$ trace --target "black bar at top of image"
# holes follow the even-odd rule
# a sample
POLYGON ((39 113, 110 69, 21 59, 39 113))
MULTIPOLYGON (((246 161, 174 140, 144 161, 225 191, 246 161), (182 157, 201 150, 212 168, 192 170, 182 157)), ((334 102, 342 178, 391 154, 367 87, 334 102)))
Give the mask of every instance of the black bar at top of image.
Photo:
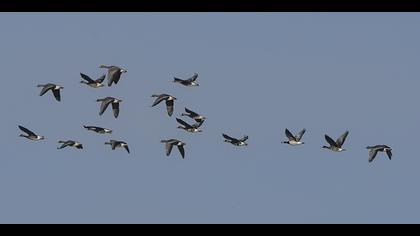
POLYGON ((377 11, 384 12, 413 12, 420 11, 420 2, 413 0, 384 0, 380 1, 366 0, 365 1, 359 0, 293 0, 83 0, 6 0, 0 2, 0 11, 25 12, 37 11, 46 12, 332 12, 373 12, 377 11))

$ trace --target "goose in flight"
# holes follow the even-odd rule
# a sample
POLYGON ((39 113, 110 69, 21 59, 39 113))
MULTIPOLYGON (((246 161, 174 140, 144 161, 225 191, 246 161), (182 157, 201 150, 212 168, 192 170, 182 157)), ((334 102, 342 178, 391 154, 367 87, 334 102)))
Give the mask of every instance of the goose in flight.
POLYGON ((90 77, 82 73, 80 73, 81 77, 85 80, 80 81, 80 83, 85 84, 93 88, 97 88, 104 87, 104 85, 102 84, 105 78, 105 75, 103 75, 99 78, 96 80, 91 79, 90 77))
POLYGON ((199 85, 196 81, 197 77, 198 79, 198 75, 197 73, 193 73, 195 74, 189 78, 185 80, 175 77, 174 76, 174 81, 172 82, 177 83, 178 83, 188 87, 192 87, 193 86, 198 87, 199 85))
POLYGON ((168 140, 161 140, 161 143, 165 143, 166 155, 167 156, 169 156, 171 152, 174 145, 176 145, 177 146, 180 153, 182 157, 182 159, 185 159, 185 153, 184 146, 187 144, 179 140, 175 139, 170 139, 168 140))
POLYGON ((285 131, 285 133, 288 139, 288 141, 283 141, 283 143, 288 144, 294 146, 304 144, 301 140, 306 131, 306 129, 304 129, 297 134, 296 136, 294 135, 286 128, 285 131))
POLYGON ((194 133, 201 132, 203 131, 198 128, 202 125, 202 123, 205 121, 194 123, 196 124, 191 125, 182 120, 183 119, 176 118, 177 122, 183 126, 178 126, 178 128, 186 130, 188 132, 194 133))
POLYGON ((62 149, 66 147, 74 147, 78 149, 83 149, 83 145, 80 143, 76 141, 70 140, 66 141, 60 141, 57 143, 63 144, 59 147, 56 148, 58 149, 62 149))
POLYGON ((174 96, 166 94, 162 94, 158 95, 154 94, 156 95, 152 95, 151 97, 155 97, 156 98, 154 102, 151 107, 153 107, 157 105, 163 101, 165 100, 166 102, 167 112, 169 116, 172 116, 174 109, 174 100, 178 100, 174 96))
POLYGON ((63 86, 55 85, 57 84, 47 83, 49 84, 41 85, 37 85, 37 87, 42 87, 43 89, 41 91, 39 96, 42 96, 50 90, 51 90, 54 96, 57 101, 61 101, 61 97, 60 90, 65 88, 63 86))
POLYGON ((20 134, 20 137, 24 137, 30 140, 35 141, 44 140, 45 138, 44 136, 40 136, 36 134, 28 129, 22 126, 18 126, 20 130, 24 132, 25 133, 26 133, 26 135, 24 134, 20 134))
POLYGON ((111 134, 112 132, 112 130, 100 127, 92 126, 82 126, 86 129, 90 131, 93 131, 100 134, 111 134))
POLYGON ((125 148, 125 149, 129 154, 130 152, 130 151, 127 143, 122 141, 112 140, 109 141, 111 142, 105 142, 105 145, 111 145, 113 151, 114 150, 117 148, 125 148))
POLYGON ((369 163, 373 161, 375 158, 378 152, 386 152, 387 155, 390 160, 392 159, 392 148, 386 145, 377 145, 373 146, 368 146, 367 149, 369 149, 369 163))
POLYGON ((112 104, 113 113, 115 118, 118 118, 120 109, 119 107, 119 103, 123 101, 122 100, 111 97, 107 97, 102 99, 97 99, 97 102, 102 102, 100 108, 99 116, 103 114, 110 104, 112 104))
POLYGON ((193 119, 197 122, 202 122, 207 118, 195 112, 186 108, 185 107, 185 112, 187 113, 182 113, 181 116, 187 116, 193 119))
POLYGON ((329 149, 333 151, 338 152, 346 151, 346 149, 342 148, 342 146, 344 143, 349 133, 349 131, 347 131, 335 141, 327 135, 325 135, 325 140, 330 144, 329 148, 328 146, 324 146, 321 148, 324 148, 329 149))
POLYGON ((248 138, 247 134, 246 136, 245 134, 244 137, 240 139, 233 138, 225 134, 222 134, 222 136, 226 139, 223 141, 228 142, 236 146, 245 146, 249 145, 245 142, 248 138))
POLYGON ((108 75, 107 73, 108 80, 108 84, 109 88, 113 83, 117 85, 121 77, 122 73, 126 73, 128 71, 126 70, 116 66, 110 66, 102 65, 98 68, 104 68, 108 69, 108 75))

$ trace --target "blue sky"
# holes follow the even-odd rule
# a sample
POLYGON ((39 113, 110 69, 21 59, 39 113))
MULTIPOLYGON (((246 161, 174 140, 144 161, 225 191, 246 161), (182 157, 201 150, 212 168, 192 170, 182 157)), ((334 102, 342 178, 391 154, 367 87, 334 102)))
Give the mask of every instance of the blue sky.
POLYGON ((418 29, 420 15, 412 13, 0 13, 2 82, 0 97, 3 102, 3 113, 1 125, 3 147, 0 162, 0 223, 419 223, 420 215, 418 180, 420 160, 416 156, 416 135, 420 113, 417 107, 419 82, 420 36, 418 29), (92 89, 79 83, 81 72, 96 78, 106 72, 98 68, 100 64, 118 65, 128 70, 118 85, 110 88, 92 89), (191 134, 179 129, 175 119, 186 107, 207 116, 203 133, 191 134), (123 99, 119 119, 114 119, 110 111, 99 117, 99 105, 95 99, 112 96, 123 99), (324 133, 336 138, 346 130, 351 131, 344 146, 348 152, 335 153, 320 148, 325 144, 324 133), (168 93, 177 97, 174 116, 167 116, 164 104, 151 108, 153 93, 168 93), (176 149, 168 159, 160 139, 177 138, 186 142, 186 159, 182 161, 176 149), (392 162, 382 153, 369 165, 366 145, 387 144, 393 148, 394 156, 392 162), (36 85, 50 82, 64 85, 61 103, 56 102, 51 94, 40 97, 36 85), (303 128, 307 129, 304 146, 292 147, 283 144, 285 127, 296 133, 303 128), (222 131, 234 136, 249 135, 249 146, 238 148, 223 142, 222 131), (46 141, 35 143, 19 137, 18 124, 47 137, 46 141), (172 83, 172 77, 188 77, 196 71, 200 88, 188 88, 172 83), (82 151, 73 149, 56 150, 60 139, 80 140, 86 148, 82 151), (123 140, 130 144, 131 155, 120 149, 113 151, 103 143, 111 138, 123 140), (84 130, 81 125, 95 125, 114 129, 113 135, 100 135, 84 130))

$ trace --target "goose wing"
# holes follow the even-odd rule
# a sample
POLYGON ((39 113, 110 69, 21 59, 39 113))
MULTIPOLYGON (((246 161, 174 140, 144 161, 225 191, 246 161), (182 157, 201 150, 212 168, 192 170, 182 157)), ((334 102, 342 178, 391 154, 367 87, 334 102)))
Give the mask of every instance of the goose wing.
POLYGON ((186 127, 187 129, 192 128, 194 127, 192 126, 181 119, 177 118, 176 117, 177 122, 182 125, 186 127))
POLYGON ((190 82, 194 82, 198 77, 198 74, 196 73, 194 73, 194 75, 186 80, 186 81, 190 82))
POLYGON ((96 82, 88 76, 82 73, 80 73, 81 77, 89 83, 92 84, 96 82))
POLYGON ((165 149, 166 147, 166 155, 169 156, 171 152, 173 147, 173 143, 171 142, 166 142, 165 149))
POLYGON ((106 99, 102 101, 100 109, 100 113, 98 114, 102 115, 105 111, 109 105, 112 101, 111 99, 106 99))
POLYGON ((157 105, 168 97, 167 95, 159 95, 156 99, 152 105, 152 107, 156 106, 157 105))
POLYGON ((55 88, 56 85, 52 84, 48 84, 44 86, 43 87, 43 88, 40 93, 40 96, 42 96, 47 92, 52 89, 55 88))
POLYGON ((241 142, 246 142, 244 141, 248 140, 249 137, 247 135, 243 135, 245 136, 241 139, 238 140, 241 142))
POLYGON ((54 97, 55 97, 57 101, 61 101, 61 94, 59 89, 54 89, 53 91, 54 97))
POLYGON ((369 152, 369 163, 373 161, 375 158, 378 152, 378 149, 374 148, 372 149, 370 149, 369 152))
POLYGON ((22 126, 18 126, 20 130, 24 132, 30 136, 37 136, 37 135, 28 129, 22 126))
POLYGON ((103 75, 95 81, 94 82, 98 83, 102 83, 104 80, 106 76, 107 75, 103 75))
POLYGON ((222 136, 226 139, 237 142, 238 140, 235 138, 233 138, 225 134, 222 134, 222 136))
POLYGON ((185 151, 183 145, 178 145, 178 148, 181 155, 184 160, 185 158, 185 151))
POLYGON ((338 147, 342 147, 342 146, 344 143, 349 133, 349 131, 346 131, 343 135, 338 138, 336 142, 338 146, 338 147))
POLYGON ((169 116, 172 116, 174 109, 174 101, 172 100, 166 100, 166 104, 167 110, 169 116))
POLYGON ((296 137, 296 140, 299 141, 301 140, 306 131, 306 129, 304 129, 298 133, 296 137))
POLYGON ((325 135, 325 139, 330 145, 331 146, 338 147, 338 146, 334 140, 330 137, 327 135, 325 135))
POLYGON ((116 118, 118 118, 120 109, 119 108, 119 103, 112 103, 112 107, 114 116, 116 118))
POLYGON ((194 116, 199 116, 199 114, 197 114, 197 113, 190 110, 186 108, 185 107, 185 111, 191 115, 191 116, 196 117, 194 116))
POLYGON ((391 149, 387 149, 386 151, 387 155, 390 160, 392 159, 392 153, 391 149))
POLYGON ((285 131, 285 133, 287 137, 289 140, 290 141, 297 141, 294 135, 286 128, 285 131))
POLYGON ((110 87, 112 84, 113 83, 117 84, 121 76, 121 69, 117 67, 113 66, 115 67, 111 67, 108 71, 108 86, 110 87))

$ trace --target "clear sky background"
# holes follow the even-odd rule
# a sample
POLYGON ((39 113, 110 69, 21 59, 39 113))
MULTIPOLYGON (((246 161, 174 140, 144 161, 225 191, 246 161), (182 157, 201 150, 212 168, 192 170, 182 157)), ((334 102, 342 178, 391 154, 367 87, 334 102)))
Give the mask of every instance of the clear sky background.
POLYGON ((0 177, 0 223, 420 223, 419 159, 417 134, 419 121, 420 55, 420 14, 414 13, 71 13, 1 13, 0 61, 2 69, 0 97, 2 101, 0 177), (105 73, 99 64, 118 65, 128 70, 117 86, 95 89, 80 84, 80 71, 96 78, 105 73), (179 129, 175 119, 186 107, 209 117, 203 125, 204 133, 191 134, 179 129), (347 129, 351 132, 344 146, 349 151, 337 154, 322 148, 326 132, 335 139, 347 129), (111 110, 99 117, 99 104, 95 99, 112 96, 122 99, 120 117, 114 120, 111 110), (168 117, 164 104, 151 108, 153 93, 168 93, 177 97, 174 116, 168 117), (168 159, 160 139, 177 138, 186 142, 186 159, 182 160, 176 148, 168 159), (50 93, 39 98, 37 84, 50 82, 64 86, 61 103, 56 102, 50 93), (373 163, 368 163, 367 145, 388 144, 393 148, 394 158, 390 162, 384 153, 380 153, 373 163), (285 127, 296 133, 306 127, 305 146, 293 147, 283 144, 285 127), (199 74, 200 88, 187 88, 171 82, 174 76, 186 78, 195 72, 199 74), (223 142, 222 131, 237 137, 249 134, 249 147, 236 147, 223 142), (19 137, 18 124, 47 137, 45 141, 35 143, 19 137), (112 150, 103 143, 112 138, 127 141, 132 151, 130 156, 122 149, 112 150), (60 139, 80 140, 86 148, 82 151, 71 148, 56 150, 60 139), (83 130, 82 125, 95 125, 113 129, 113 135, 101 135, 83 130))

